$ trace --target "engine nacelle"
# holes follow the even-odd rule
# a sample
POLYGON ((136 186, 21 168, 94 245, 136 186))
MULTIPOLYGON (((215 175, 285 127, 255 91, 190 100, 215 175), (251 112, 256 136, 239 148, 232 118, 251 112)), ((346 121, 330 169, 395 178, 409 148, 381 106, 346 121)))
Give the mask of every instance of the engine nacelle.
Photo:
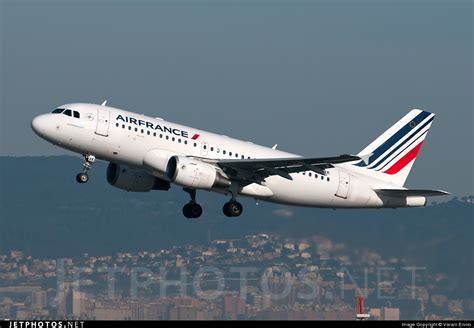
POLYGON ((167 177, 170 181, 182 186, 190 188, 196 188, 209 189, 215 187, 226 188, 230 186, 231 182, 220 173, 215 166, 205 163, 201 161, 181 156, 174 156, 169 159, 166 172, 167 177))
POLYGON ((176 153, 165 150, 159 149, 153 149, 148 151, 145 155, 143 159, 143 164, 146 169, 155 176, 163 179, 167 179, 166 172, 168 162, 170 158, 176 155, 176 153))
POLYGON ((169 182, 159 179, 152 175, 151 175, 144 171, 126 166, 121 166, 115 163, 109 163, 107 170, 107 179, 108 183, 117 188, 128 191, 141 192, 148 192, 151 190, 168 190, 170 186, 169 182))

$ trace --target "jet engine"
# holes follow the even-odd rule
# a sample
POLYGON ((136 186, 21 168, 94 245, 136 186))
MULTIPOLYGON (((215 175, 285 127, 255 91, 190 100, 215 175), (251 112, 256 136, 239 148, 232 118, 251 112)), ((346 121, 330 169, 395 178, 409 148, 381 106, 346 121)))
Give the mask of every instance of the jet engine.
POLYGON ((201 161, 186 157, 180 156, 172 156, 168 162, 166 172, 167 177, 170 181, 175 183, 184 187, 208 189, 215 187, 226 188, 230 186, 231 182, 221 174, 215 166, 201 161))
POLYGON ((166 190, 170 189, 170 184, 166 181, 149 174, 145 171, 126 166, 122 166, 115 163, 109 163, 106 176, 108 183, 117 188, 128 191, 139 192, 148 192, 151 190, 166 190))

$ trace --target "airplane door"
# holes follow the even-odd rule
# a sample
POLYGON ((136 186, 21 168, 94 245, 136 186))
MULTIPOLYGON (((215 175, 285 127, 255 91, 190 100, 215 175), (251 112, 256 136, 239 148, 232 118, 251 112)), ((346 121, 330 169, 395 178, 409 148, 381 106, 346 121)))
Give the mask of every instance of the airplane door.
POLYGON ((338 170, 339 176, 339 182, 337 191, 335 195, 341 198, 345 199, 347 198, 350 186, 350 177, 349 173, 346 172, 341 170, 338 170))
POLYGON ((202 142, 201 147, 201 155, 206 156, 207 156, 208 152, 208 143, 206 142, 202 142))
POLYGON ((107 110, 102 108, 98 108, 97 111, 97 119, 96 134, 104 136, 108 136, 110 119, 110 112, 107 110))

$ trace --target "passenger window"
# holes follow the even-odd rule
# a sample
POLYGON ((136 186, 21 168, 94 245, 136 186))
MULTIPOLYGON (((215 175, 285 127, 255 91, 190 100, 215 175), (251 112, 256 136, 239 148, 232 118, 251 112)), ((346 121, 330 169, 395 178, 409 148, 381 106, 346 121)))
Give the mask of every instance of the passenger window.
POLYGON ((223 154, 225 155, 226 154, 226 150, 223 150, 223 154))
POLYGON ((155 131, 153 134, 153 135, 155 138, 157 134, 156 133, 155 131))
POLYGON ((328 176, 327 179, 328 183, 330 180, 330 178, 328 176))
POLYGON ((172 137, 172 141, 174 142, 175 141, 175 137, 172 137))
POLYGON ((187 140, 184 140, 184 144, 187 145, 188 144, 187 140))
POLYGON ((144 133, 144 129, 141 129, 141 133, 143 134, 144 133))
POLYGON ((243 155, 241 155, 241 159, 244 159, 246 157, 243 155))
POLYGON ((301 173, 304 175, 305 175, 305 172, 301 173))
POLYGON ((125 129, 125 124, 124 125, 123 123, 122 128, 125 129))
POLYGON ((52 113, 57 114, 59 114, 63 112, 65 110, 61 108, 58 108, 54 110, 53 109, 52 113))
POLYGON ((116 123, 116 127, 119 127, 119 123, 116 123))
POLYGON ((229 156, 232 156, 232 152, 229 152, 229 156))
POLYGON ((133 129, 136 131, 134 132, 138 132, 138 128, 133 129))
POLYGON ((152 133, 149 131, 147 131, 147 135, 150 135, 152 133))
POLYGON ((197 143, 194 143, 194 147, 197 147, 197 143))
POLYGON ((212 147, 210 148, 211 152, 214 151, 214 148, 212 147))
POLYGON ((178 139, 178 143, 181 143, 181 139, 179 137, 178 139))
POLYGON ((315 174, 315 178, 318 178, 318 176, 319 175, 315 174))
POLYGON ((203 149, 207 149, 207 146, 205 145, 203 145, 203 149))
POLYGON ((75 111, 74 110, 74 114, 73 112, 75 118, 80 118, 80 116, 79 112, 75 111))
POLYGON ((131 126, 128 126, 128 130, 131 130, 132 129, 131 126))
POLYGON ((63 114, 68 116, 72 116, 72 111, 69 109, 68 109, 64 111, 63 114))
POLYGON ((324 180, 324 176, 321 176, 321 180, 324 180))
POLYGON ((164 136, 161 134, 158 136, 161 138, 164 136))
POLYGON ((312 173, 310 172, 308 173, 309 177, 312 177, 312 173))
POLYGON ((236 152, 235 157, 238 158, 238 154, 236 152))
POLYGON ((169 140, 169 136, 167 134, 165 138, 167 140, 169 140))

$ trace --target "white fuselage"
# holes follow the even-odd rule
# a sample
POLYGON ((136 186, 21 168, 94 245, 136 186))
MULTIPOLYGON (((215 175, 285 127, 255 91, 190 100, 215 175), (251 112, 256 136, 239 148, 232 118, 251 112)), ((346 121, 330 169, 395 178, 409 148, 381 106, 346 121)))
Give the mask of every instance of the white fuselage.
MULTIPOLYGON (((61 106, 79 112, 79 118, 60 114, 46 114, 36 117, 32 124, 36 133, 53 144, 80 154, 92 154, 103 160, 144 170, 160 178, 165 176, 144 166, 144 157, 152 151, 197 158, 207 161, 229 159, 261 159, 298 157, 297 155, 189 127, 107 106, 80 103, 61 106)), ((277 203, 303 206, 341 208, 356 207, 363 208, 384 207, 384 203, 373 190, 375 188, 392 187, 386 182, 364 175, 363 170, 349 163, 336 165, 326 170, 326 176, 310 171, 290 174, 292 180, 276 175, 268 176, 262 184, 253 183, 244 187, 234 186, 228 189, 212 188, 208 190, 229 194, 235 190, 241 195, 277 203)))

